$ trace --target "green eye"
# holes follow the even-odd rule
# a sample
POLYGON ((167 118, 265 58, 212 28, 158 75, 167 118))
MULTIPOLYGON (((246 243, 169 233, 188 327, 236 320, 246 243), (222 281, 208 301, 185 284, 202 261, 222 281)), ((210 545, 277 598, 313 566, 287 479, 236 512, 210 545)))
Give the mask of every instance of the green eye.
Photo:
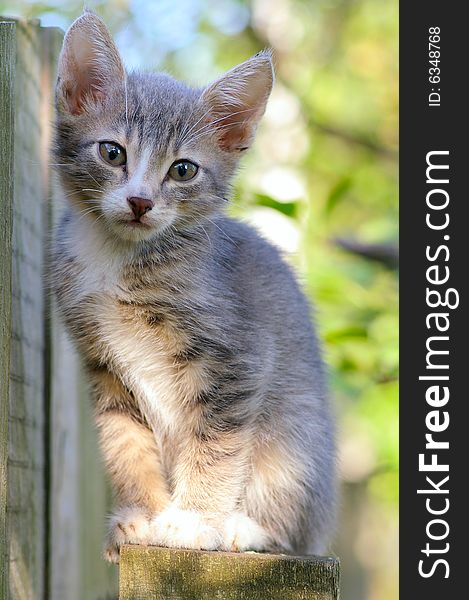
POLYGON ((126 164, 126 153, 124 149, 116 143, 110 142, 100 142, 99 145, 99 153, 103 160, 112 166, 118 167, 126 164))
POLYGON ((182 161, 177 161, 172 164, 168 172, 169 176, 176 181, 186 181, 190 180, 195 177, 198 171, 198 166, 190 161, 180 160, 182 161))

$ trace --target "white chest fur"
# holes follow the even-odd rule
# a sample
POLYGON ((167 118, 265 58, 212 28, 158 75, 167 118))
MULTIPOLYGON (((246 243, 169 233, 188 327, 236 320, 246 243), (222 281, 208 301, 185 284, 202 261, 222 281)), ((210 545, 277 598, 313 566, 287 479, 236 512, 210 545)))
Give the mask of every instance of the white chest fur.
POLYGON ((80 300, 87 296, 98 293, 106 293, 113 297, 117 297, 119 290, 119 283, 125 263, 127 258, 122 249, 117 246, 117 242, 103 237, 102 231, 99 231, 93 223, 78 220, 71 229, 69 235, 70 246, 73 250, 78 269, 78 279, 75 283, 76 300, 80 300))
MULTIPOLYGON (((196 361, 181 365, 175 362, 173 340, 165 333, 148 325, 142 320, 127 318, 122 312, 122 308, 117 303, 113 303, 100 318, 99 327, 100 333, 108 348, 114 366, 135 395, 143 412, 154 428, 163 429, 168 432, 175 432, 186 425, 194 397, 207 387, 208 381, 205 365, 196 361)), ((123 309, 132 311, 132 307, 123 309)))
POLYGON ((77 279, 74 286, 73 303, 78 306, 85 298, 92 301, 87 311, 96 329, 95 336, 105 356, 103 362, 111 364, 134 393, 145 415, 155 428, 163 428, 168 431, 180 429, 182 421, 187 420, 187 408, 192 398, 207 387, 207 374, 204 365, 195 361, 183 365, 175 363, 175 354, 184 347, 186 340, 184 332, 164 324, 152 327, 135 306, 127 302, 132 301, 130 292, 123 286, 123 270, 130 257, 116 243, 102 238, 102 233, 87 224, 75 227, 70 238, 77 267, 77 279), (118 302, 124 298, 128 304, 118 302))

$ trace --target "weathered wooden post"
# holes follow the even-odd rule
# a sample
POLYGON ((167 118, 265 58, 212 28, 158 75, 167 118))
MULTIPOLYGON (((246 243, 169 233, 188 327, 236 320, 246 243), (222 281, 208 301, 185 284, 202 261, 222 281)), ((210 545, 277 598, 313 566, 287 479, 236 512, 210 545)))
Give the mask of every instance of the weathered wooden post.
POLYGON ((25 22, 9 18, 0 18, 0 428, 0 600, 94 600, 107 597, 117 588, 115 568, 109 567, 100 557, 108 494, 89 414, 90 410, 78 360, 57 319, 50 315, 50 300, 46 283, 46 261, 51 225, 55 213, 49 151, 56 63, 63 35, 58 29, 41 27, 38 21, 25 22))
POLYGON ((120 563, 120 600, 241 600, 339 600, 339 563, 336 558, 311 556, 305 557, 251 553, 204 552, 128 545, 122 548, 120 563))
POLYGON ((46 195, 48 171, 43 142, 47 125, 42 117, 42 39, 37 23, 5 22, 0 25, 1 96, 0 100, 2 151, 1 197, 2 235, 11 239, 11 246, 4 243, 0 259, 2 263, 2 302, 8 311, 8 321, 2 329, 5 333, 5 346, 2 350, 2 386, 9 386, 2 390, 2 463, 7 466, 6 479, 2 473, 1 511, 6 514, 6 531, 1 537, 3 572, 3 597, 16 599, 45 598, 47 589, 46 565, 47 557, 47 486, 46 442, 47 414, 45 402, 46 339, 44 326, 45 300, 43 280, 46 232, 46 195))
POLYGON ((10 200, 13 193, 13 126, 14 104, 14 80, 13 75, 15 59, 15 26, 10 23, 0 23, 0 281, 1 291, 0 314, 0 598, 6 598, 8 565, 7 560, 8 545, 7 540, 7 478, 8 444, 9 386, 11 322, 11 256, 12 204, 10 200))

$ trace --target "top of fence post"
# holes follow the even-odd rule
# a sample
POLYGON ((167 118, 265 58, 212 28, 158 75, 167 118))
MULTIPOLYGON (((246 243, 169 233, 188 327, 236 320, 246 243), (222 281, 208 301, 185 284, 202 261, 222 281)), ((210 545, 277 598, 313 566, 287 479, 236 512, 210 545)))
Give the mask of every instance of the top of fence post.
POLYGON ((157 600, 184 599, 211 600, 218 598, 222 600, 339 600, 339 562, 337 558, 314 556, 299 557, 270 554, 211 552, 128 545, 121 548, 120 569, 120 600, 157 600))

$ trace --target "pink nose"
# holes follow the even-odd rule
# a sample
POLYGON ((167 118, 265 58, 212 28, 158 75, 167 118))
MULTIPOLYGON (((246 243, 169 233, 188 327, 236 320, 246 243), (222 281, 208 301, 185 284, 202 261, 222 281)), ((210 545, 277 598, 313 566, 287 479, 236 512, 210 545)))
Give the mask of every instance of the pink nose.
POLYGON ((154 202, 148 199, 137 197, 131 197, 127 199, 127 200, 131 208, 134 215, 137 220, 141 218, 145 214, 153 208, 154 202))

